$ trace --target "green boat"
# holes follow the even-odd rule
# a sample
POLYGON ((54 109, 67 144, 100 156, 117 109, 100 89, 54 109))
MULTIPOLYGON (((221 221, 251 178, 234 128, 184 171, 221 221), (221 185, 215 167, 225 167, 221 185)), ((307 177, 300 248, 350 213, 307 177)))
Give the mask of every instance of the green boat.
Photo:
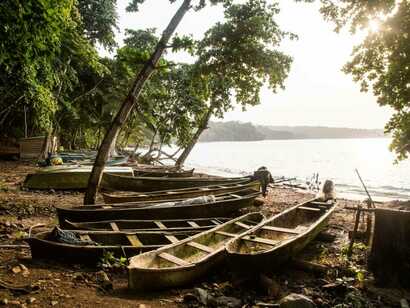
MULTIPOLYGON (((27 175, 23 185, 24 188, 31 189, 45 190, 49 189, 66 190, 77 190, 84 189, 88 186, 88 181, 92 166, 81 167, 75 166, 60 166, 58 167, 48 167, 33 173, 27 175)), ((128 176, 133 176, 133 169, 129 167, 105 167, 103 176, 102 185, 103 187, 107 173, 128 176)))

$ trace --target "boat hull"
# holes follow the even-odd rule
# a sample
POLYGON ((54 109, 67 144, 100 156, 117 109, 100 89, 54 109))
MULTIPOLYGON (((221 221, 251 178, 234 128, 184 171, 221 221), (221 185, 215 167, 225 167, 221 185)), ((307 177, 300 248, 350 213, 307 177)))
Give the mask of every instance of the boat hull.
POLYGON ((130 259, 130 265, 128 266, 129 288, 134 291, 151 290, 157 290, 166 288, 183 286, 193 282, 204 276, 210 270, 223 262, 226 257, 225 244, 231 238, 260 223, 265 217, 260 213, 249 213, 231 220, 208 231, 187 238, 175 244, 169 245, 154 251, 139 255, 130 259), (158 258, 166 261, 160 265, 158 258), (177 257, 177 261, 173 261, 173 256, 177 257))
MULTIPOLYGON (((30 174, 27 175, 23 184, 23 188, 41 190, 49 189, 66 190, 78 190, 87 188, 91 167, 75 167, 65 168, 53 168, 48 171, 46 170, 30 174)), ((105 178, 108 172, 116 174, 129 175, 129 176, 133 174, 132 168, 126 167, 105 167, 101 186, 105 186, 105 178)))
POLYGON ((271 218, 264 223, 228 243, 226 247, 228 255, 228 264, 233 271, 252 275, 261 272, 272 272, 276 270, 285 262, 296 255, 306 247, 327 225, 332 214, 336 207, 336 203, 330 203, 328 209, 323 204, 321 208, 313 206, 315 199, 291 208, 271 218))
POLYGON ((192 187, 197 187, 218 184, 224 184, 240 182, 246 183, 251 179, 246 177, 232 178, 197 178, 193 177, 181 178, 172 178, 150 177, 140 177, 120 176, 111 174, 107 174, 104 180, 104 188, 112 190, 144 192, 149 192, 163 190, 168 190, 192 187))
POLYGON ((241 189, 245 189, 249 188, 258 191, 260 190, 260 181, 254 181, 249 183, 243 184, 241 182, 237 183, 227 184, 227 186, 223 187, 216 185, 211 185, 193 188, 189 188, 173 190, 169 190, 149 192, 138 194, 103 194, 104 202, 109 204, 116 203, 132 202, 147 201, 163 201, 172 199, 187 198, 191 198, 218 194, 230 192, 241 189))
POLYGON ((231 200, 224 200, 213 203, 209 203, 190 205, 185 206, 147 207, 134 208, 130 207, 116 207, 100 209, 73 209, 60 207, 56 207, 60 225, 65 227, 65 221, 79 222, 94 221, 127 219, 132 220, 161 219, 174 219, 197 218, 224 217, 231 217, 241 209, 253 205, 255 198, 261 193, 257 192, 253 192, 243 198, 231 200))

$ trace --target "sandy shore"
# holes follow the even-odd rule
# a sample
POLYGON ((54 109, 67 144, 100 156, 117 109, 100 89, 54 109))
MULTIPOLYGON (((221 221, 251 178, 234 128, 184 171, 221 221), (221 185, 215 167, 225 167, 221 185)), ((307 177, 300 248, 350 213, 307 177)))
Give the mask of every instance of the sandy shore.
MULTIPOLYGON (((329 267, 332 271, 319 277, 315 274, 303 272, 288 266, 270 278, 278 285, 278 292, 273 294, 264 290, 264 286, 243 284, 233 279, 229 272, 218 270, 209 274, 204 280, 186 289, 171 290, 155 294, 133 295, 127 292, 127 274, 123 271, 107 271, 114 285, 114 290, 109 292, 102 291, 98 284, 98 269, 79 266, 66 266, 61 264, 31 260, 30 251, 26 249, 0 249, 0 281, 16 284, 29 284, 37 286, 39 290, 32 293, 20 295, 6 289, 0 289, 0 302, 12 302, 19 307, 29 306, 34 307, 54 306, 59 307, 88 307, 96 305, 103 307, 177 307, 189 305, 186 301, 187 294, 193 293, 195 287, 203 288, 215 296, 226 296, 238 298, 242 301, 244 307, 254 307, 257 302, 273 303, 282 296, 292 292, 303 294, 312 298, 318 307, 327 307, 342 303, 348 303, 353 293, 364 303, 364 307, 377 307, 394 302, 403 294, 401 290, 391 290, 387 293, 374 287, 371 283, 371 274, 366 272, 366 246, 357 245, 352 261, 345 258, 345 249, 348 242, 348 231, 353 228, 353 212, 345 210, 345 206, 356 206, 359 201, 339 200, 337 209, 331 219, 327 232, 334 236, 336 240, 329 242, 313 241, 298 258, 329 267), (337 295, 332 288, 327 289, 322 287, 345 278, 346 273, 352 273, 347 283, 349 288, 337 295), (14 271, 22 263, 29 271, 14 271), (363 273, 365 278, 358 280, 356 273, 363 273), (366 286, 363 281, 370 281, 366 286)), ((68 205, 81 204, 83 196, 81 192, 29 191, 22 191, 19 186, 27 173, 34 171, 36 167, 27 163, 13 162, 0 162, 0 244, 24 244, 22 238, 31 226, 37 224, 51 226, 56 223, 54 205, 68 205)), ((269 190, 269 194, 264 200, 264 205, 248 209, 248 211, 261 211, 268 217, 302 201, 310 199, 313 195, 293 189, 277 187, 269 190)))

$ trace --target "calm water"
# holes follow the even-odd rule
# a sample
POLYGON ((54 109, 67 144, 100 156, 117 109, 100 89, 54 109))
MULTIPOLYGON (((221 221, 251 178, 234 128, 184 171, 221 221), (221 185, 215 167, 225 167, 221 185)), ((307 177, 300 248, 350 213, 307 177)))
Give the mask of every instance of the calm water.
POLYGON ((187 161, 187 165, 195 167, 199 170, 205 170, 211 173, 221 175, 238 175, 251 173, 261 166, 266 166, 274 176, 296 177, 301 183, 311 178, 313 173, 318 172, 321 180, 330 179, 336 183, 339 196, 358 199, 364 199, 364 192, 354 169, 358 168, 372 196, 377 200, 402 199, 410 200, 410 182, 409 171, 410 163, 409 159, 394 166, 394 155, 387 149, 391 139, 308 139, 304 140, 276 140, 249 142, 221 142, 201 143, 197 144, 187 161))

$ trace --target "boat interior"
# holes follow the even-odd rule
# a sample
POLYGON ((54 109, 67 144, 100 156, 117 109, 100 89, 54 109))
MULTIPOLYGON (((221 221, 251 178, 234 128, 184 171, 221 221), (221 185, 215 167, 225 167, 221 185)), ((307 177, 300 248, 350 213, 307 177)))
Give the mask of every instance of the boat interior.
POLYGON ((251 228, 260 223, 263 219, 263 215, 259 213, 251 213, 220 226, 221 227, 200 234, 194 237, 188 242, 184 242, 180 244, 155 251, 149 252, 135 257, 130 260, 130 267, 147 268, 156 269, 177 267, 182 266, 187 266, 193 263, 197 263, 205 259, 210 255, 224 248, 226 243, 239 234, 251 228))
POLYGON ((313 225, 317 223, 322 216, 326 214, 332 205, 332 203, 327 203, 314 201, 310 201, 286 211, 283 213, 273 217, 269 220, 261 227, 229 243, 227 249, 229 252, 233 252, 241 254, 251 254, 258 253, 272 249, 285 241, 291 240, 308 230, 313 225))
POLYGON ((162 229, 169 230, 178 230, 182 229, 187 230, 192 229, 211 228, 230 220, 227 218, 216 217, 218 218, 206 219, 198 219, 176 220, 164 220, 160 221, 150 220, 126 220, 106 221, 92 222, 76 223, 67 221, 67 225, 71 225, 75 229, 101 230, 118 231, 128 231, 138 229, 157 231, 162 229))

